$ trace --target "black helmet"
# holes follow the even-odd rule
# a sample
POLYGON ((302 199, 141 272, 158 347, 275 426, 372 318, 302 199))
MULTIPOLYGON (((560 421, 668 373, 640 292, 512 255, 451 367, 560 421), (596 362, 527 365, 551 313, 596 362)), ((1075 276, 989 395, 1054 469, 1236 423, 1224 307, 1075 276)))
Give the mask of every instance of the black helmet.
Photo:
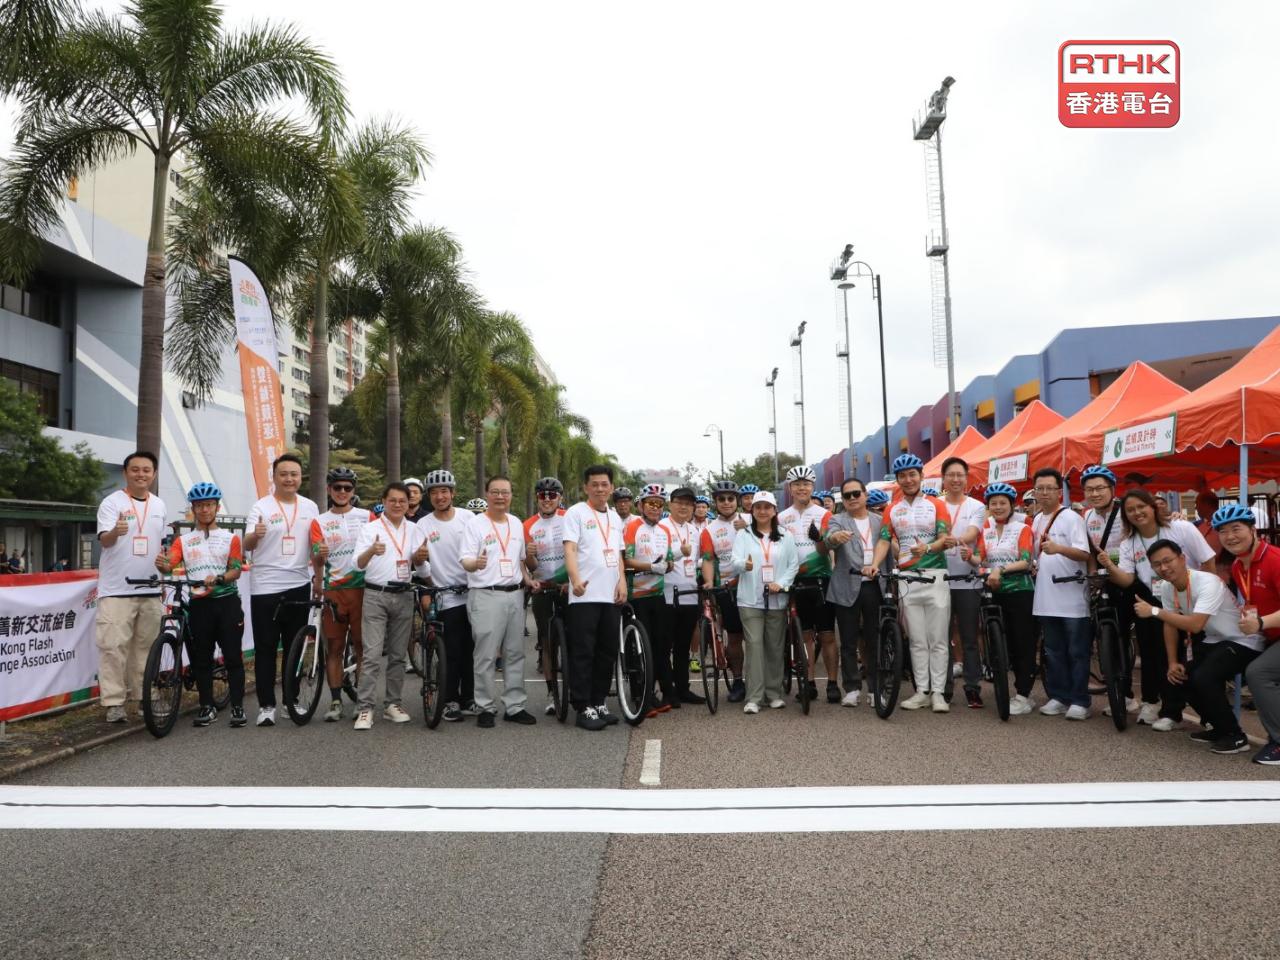
POLYGON ((622 499, 634 499, 632 491, 628 487, 622 486, 624 487, 618 487, 613 494, 613 499, 615 502, 622 499))
POLYGON ((538 480, 535 485, 535 493, 552 492, 558 494, 563 494, 564 490, 563 484, 556 478, 548 476, 538 480))
POLYGON ((349 482, 354 485, 357 480, 355 472, 349 468, 344 466, 340 466, 329 470, 326 478, 326 482, 329 486, 336 482, 349 482))

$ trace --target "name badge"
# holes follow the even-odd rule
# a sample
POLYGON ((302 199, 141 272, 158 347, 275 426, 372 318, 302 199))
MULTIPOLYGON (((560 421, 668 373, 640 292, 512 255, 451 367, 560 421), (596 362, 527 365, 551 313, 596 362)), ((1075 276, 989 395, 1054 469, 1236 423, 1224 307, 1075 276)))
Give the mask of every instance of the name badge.
POLYGON ((685 559, 683 562, 683 570, 684 576, 691 578, 694 576, 694 562, 690 559, 685 559))
POLYGON ((406 581, 410 580, 410 564, 408 560, 396 560, 395 573, 397 580, 406 581))
POLYGON ((132 538, 132 555, 137 556, 148 556, 150 552, 149 549, 149 538, 145 536, 136 536, 132 538))
POLYGON ((514 562, 510 559, 503 558, 499 560, 499 573, 502 578, 511 578, 514 574, 514 562))
POLYGON ((764 564, 761 569, 763 582, 769 584, 774 582, 774 564, 764 564))
POLYGON ((605 563, 608 568, 617 568, 618 556, 615 552, 610 551, 605 553, 605 563))
POLYGON ((280 552, 282 556, 294 556, 296 553, 296 538, 293 536, 284 536, 281 540, 280 552))

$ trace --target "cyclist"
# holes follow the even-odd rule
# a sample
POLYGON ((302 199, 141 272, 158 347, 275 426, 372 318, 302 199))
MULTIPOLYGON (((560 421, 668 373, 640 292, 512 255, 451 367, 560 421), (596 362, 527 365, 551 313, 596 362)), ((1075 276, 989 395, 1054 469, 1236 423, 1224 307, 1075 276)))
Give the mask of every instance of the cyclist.
POLYGON ((421 480, 415 477, 411 477, 402 481, 409 490, 410 498, 409 510, 405 517, 411 522, 416 522, 428 513, 427 506, 424 502, 424 488, 421 480))
MULTIPOLYGON (((454 508, 455 477, 449 470, 437 469, 429 472, 425 477, 426 496, 433 510, 417 523, 426 535, 430 555, 432 583, 437 587, 465 587, 468 576, 461 563, 461 548, 466 531, 475 520, 472 513, 454 508)), ((456 722, 478 713, 474 705, 474 643, 468 617, 465 592, 448 592, 437 595, 436 608, 444 630, 446 675, 444 691, 445 705, 442 716, 445 721, 456 722)))
POLYGON ((745 700, 746 692, 743 676, 743 645, 742 625, 736 602, 737 576, 731 561, 733 547, 742 517, 738 510, 739 491, 733 480, 721 480, 713 484, 712 491, 716 512, 701 533, 699 544, 703 587, 715 591, 716 604, 727 640, 726 655, 733 678, 727 700, 734 703, 745 700))
MULTIPOLYGON (((676 600, 674 589, 693 591, 697 583, 697 549, 699 545, 699 532, 692 521, 696 500, 695 492, 689 487, 680 487, 670 492, 670 514, 665 523, 672 535, 671 550, 674 561, 664 580, 664 592, 666 599, 666 630, 670 651, 671 673, 676 702, 696 704, 705 703, 705 698, 690 689, 689 677, 691 666, 690 647, 701 611, 696 593, 683 594, 676 600)), ((656 660, 665 667, 663 654, 655 651, 656 660)))
MULTIPOLYGON (((1153 496, 1143 488, 1126 491, 1121 501, 1124 535, 1117 562, 1106 553, 1098 553, 1097 560, 1115 583, 1124 588, 1131 588, 1133 597, 1151 604, 1155 599, 1153 582, 1154 576, 1148 557, 1149 546, 1159 539, 1169 539, 1179 544, 1191 565, 1213 573, 1214 553, 1194 525, 1184 520, 1171 520, 1168 524, 1158 521, 1159 508, 1153 496)), ((1152 619, 1146 618, 1135 624, 1140 656, 1142 661, 1141 688, 1143 704, 1136 721, 1160 732, 1167 732, 1180 724, 1179 694, 1168 689, 1166 652, 1162 625, 1152 619), (1167 694, 1172 694, 1171 703, 1162 706, 1167 694)))
MULTIPOLYGON (((794 539, 800 560, 797 582, 829 577, 831 572, 827 545, 822 541, 831 519, 829 511, 812 497, 817 477, 809 466, 799 465, 788 469, 786 480, 792 504, 778 515, 778 521, 794 539)), ((817 687, 814 678, 816 665, 815 646, 820 644, 827 680, 826 698, 828 703, 839 704, 842 698, 837 680, 838 660, 839 655, 834 635, 835 621, 834 607, 818 591, 804 590, 796 595, 795 604, 809 659, 809 697, 817 699, 817 687)))
POLYGON ((750 522, 752 505, 755 496, 760 492, 760 488, 754 484, 749 483, 742 485, 739 489, 739 508, 744 524, 737 529, 741 530, 750 522))
POLYGON ((315 570, 313 589, 315 595, 322 595, 332 606, 323 607, 321 624, 327 645, 326 673, 332 701, 324 717, 325 722, 335 722, 342 719, 343 656, 346 637, 349 631, 356 665, 363 661, 362 628, 364 575, 354 564, 355 545, 361 528, 370 522, 370 511, 352 506, 356 487, 356 474, 348 467, 335 467, 326 476, 330 509, 312 521, 310 528, 311 553, 315 570))
POLYGON ((912 583, 903 593, 901 606, 906 622, 916 692, 900 704, 904 709, 915 710, 931 703, 933 712, 944 713, 950 710, 945 694, 949 664, 950 591, 942 578, 947 566, 944 552, 949 529, 947 506, 936 497, 927 495, 921 488, 923 461, 913 454, 907 453, 896 457, 891 466, 902 495, 885 510, 880 535, 871 567, 878 569, 887 557, 894 540, 898 545, 897 568, 932 579, 930 584, 912 583))
POLYGON ((1000 608, 1006 636, 1006 642, 1015 678, 1015 695, 1009 700, 1010 715, 1029 715, 1035 707, 1030 695, 1033 686, 1037 639, 1033 610, 1034 584, 1031 575, 1034 541, 1031 525, 1014 510, 1017 500, 1017 490, 1010 484, 997 482, 986 487, 985 500, 989 515, 982 526, 975 550, 969 557, 969 565, 988 569, 987 584, 1000 608))
POLYGON ((214 482, 198 482, 189 490, 187 496, 195 521, 195 529, 174 538, 167 558, 158 558, 157 565, 161 571, 204 584, 192 589, 189 611, 189 625, 192 648, 188 652, 200 699, 200 708, 192 725, 206 728, 218 718, 212 693, 212 675, 215 643, 221 652, 227 673, 231 708, 230 727, 243 727, 247 722, 243 707, 245 673, 242 651, 244 611, 235 582, 240 576, 244 561, 240 538, 236 533, 220 528, 216 520, 222 493, 214 482))
POLYGON ((1245 679, 1252 693, 1259 718, 1268 736, 1268 741, 1253 758, 1253 762, 1266 765, 1280 765, 1280 643, 1275 642, 1280 638, 1280 550, 1256 537, 1256 517, 1248 507, 1240 504, 1228 504, 1219 508, 1212 517, 1212 523, 1224 548, 1233 555, 1232 580, 1245 605, 1241 616, 1240 629, 1247 634, 1262 632, 1266 644, 1264 651, 1246 668, 1245 679))
POLYGON ((834 515, 836 511, 837 503, 833 489, 822 490, 820 497, 817 498, 828 512, 834 515))
POLYGON ((1033 489, 1029 489, 1023 494, 1021 511, 1026 518, 1027 522, 1031 522, 1038 511, 1036 497, 1033 489))
POLYGON ((632 490, 624 486, 618 488, 614 491, 612 499, 614 508, 624 525, 630 521, 634 515, 634 502, 632 490))
POLYGON ((672 548, 674 536, 669 526, 661 519, 668 499, 661 484, 648 484, 641 489, 639 497, 640 517, 634 517, 626 524, 623 535, 625 568, 627 572, 629 604, 649 637, 655 661, 655 676, 662 693, 662 702, 654 705, 651 715, 681 707, 681 700, 673 680, 671 665, 671 640, 668 630, 665 595, 665 577, 676 561, 672 548))
MULTIPOLYGON (((540 478, 535 485, 536 513, 525 521, 524 528, 528 569, 537 586, 530 602, 536 625, 537 637, 536 645, 540 658, 540 670, 544 677, 550 678, 553 653, 550 638, 550 624, 558 598, 540 591, 556 588, 563 590, 567 580, 564 562, 562 507, 563 485, 556 477, 540 478)), ((548 687, 548 700, 544 712, 549 716, 556 712, 548 687)))
POLYGON ((278 647, 287 649, 293 638, 307 624, 308 610, 304 603, 311 598, 310 524, 319 514, 317 504, 298 493, 303 474, 301 461, 296 455, 286 453, 276 459, 271 467, 275 491, 254 503, 247 518, 244 546, 252 555, 250 585, 250 614, 254 646, 256 695, 259 705, 256 726, 273 727, 276 717, 276 664, 278 647))
MULTIPOLYGON (((1101 465, 1089 465, 1081 474, 1082 489, 1088 506, 1084 514, 1087 535, 1092 556, 1105 551, 1118 563, 1121 544, 1126 537, 1120 501, 1115 495, 1116 477, 1110 469, 1101 465)), ((1132 602, 1118 602, 1114 604, 1116 611, 1120 636, 1127 639, 1130 635, 1133 619, 1132 602)), ((1126 696, 1126 712, 1137 713, 1142 703, 1133 697, 1131 689, 1126 696)), ((1090 569, 1096 569, 1097 561, 1091 558, 1090 569)), ((1110 716, 1111 710, 1109 705, 1103 709, 1105 715, 1110 716)), ((1127 649, 1128 643, 1121 645, 1127 649)))
POLYGON ((466 504, 466 509, 474 515, 478 515, 484 513, 488 508, 488 502, 483 498, 476 497, 469 500, 466 504))
POLYGON ((99 655, 99 686, 107 723, 127 723, 126 699, 140 700, 146 657, 159 630, 163 610, 159 590, 135 590, 126 580, 153 577, 157 561, 163 554, 162 541, 166 534, 166 508, 162 500, 149 491, 156 477, 157 457, 149 451, 136 451, 125 457, 123 467, 124 489, 114 491, 101 502, 97 516, 97 534, 101 547, 96 618, 96 643, 99 655))
MULTIPOLYGON (((945 491, 943 501, 947 511, 949 531, 945 540, 947 572, 953 576, 971 573, 970 559, 985 517, 985 504, 966 494, 969 484, 969 466, 961 457, 947 457, 942 466, 942 480, 945 491)), ((963 666, 964 691, 968 708, 983 708, 980 693, 982 662, 978 642, 980 603, 979 584, 975 581, 957 581, 950 583, 950 601, 951 617, 959 635, 963 666)), ((950 668, 947 674, 947 693, 949 698, 953 677, 950 668)))
POLYGON ((825 540, 836 555, 832 563, 834 569, 827 591, 827 601, 834 606, 841 647, 841 676, 845 691, 841 704, 848 707, 857 707, 860 703, 863 670, 859 666, 859 652, 862 666, 869 670, 876 644, 882 598, 878 572, 873 566, 875 547, 881 529, 881 518, 870 513, 867 508, 866 484, 858 478, 847 478, 840 487, 844 510, 832 518, 825 540))
POLYGON ((711 512, 712 504, 712 498, 706 495, 698 495, 695 499, 695 506, 693 518, 693 523, 700 533, 705 527, 711 512))
POLYGON ((878 517, 882 516, 884 510, 891 500, 889 496, 883 489, 873 489, 868 492, 866 498, 868 510, 878 517))

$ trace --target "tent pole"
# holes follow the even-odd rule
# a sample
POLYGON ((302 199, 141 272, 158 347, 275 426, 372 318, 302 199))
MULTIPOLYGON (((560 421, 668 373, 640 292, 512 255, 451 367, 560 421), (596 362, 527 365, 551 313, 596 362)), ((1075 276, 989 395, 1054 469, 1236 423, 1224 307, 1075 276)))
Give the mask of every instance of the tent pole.
POLYGON ((1248 478, 1249 456, 1249 448, 1247 444, 1240 444, 1239 471, 1239 503, 1247 507, 1249 505, 1248 494, 1248 478))

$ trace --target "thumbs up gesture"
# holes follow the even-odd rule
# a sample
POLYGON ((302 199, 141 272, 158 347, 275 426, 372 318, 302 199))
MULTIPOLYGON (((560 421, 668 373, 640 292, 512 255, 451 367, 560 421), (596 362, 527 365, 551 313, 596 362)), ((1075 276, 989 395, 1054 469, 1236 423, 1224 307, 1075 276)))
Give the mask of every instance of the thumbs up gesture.
POLYGON ((254 535, 256 539, 260 540, 267 534, 267 526, 263 520, 259 519, 255 525, 254 530, 254 535))
POLYGON ((483 551, 478 554, 476 561, 476 566, 477 570, 482 570, 486 568, 488 561, 488 556, 487 551, 483 551))
POLYGON ((419 565, 425 562, 428 558, 428 548, 425 542, 418 547, 412 557, 413 562, 415 565, 419 565))
POLYGON ((114 530, 118 538, 125 535, 129 532, 128 515, 123 513, 119 515, 114 530))
POLYGON ((752 571, 754 567, 753 557, 749 554, 748 554, 745 561, 744 568, 745 571, 752 571))
POLYGON ((385 554, 386 550, 386 546, 380 539, 380 535, 376 535, 374 543, 372 547, 373 554, 379 556, 385 554))

